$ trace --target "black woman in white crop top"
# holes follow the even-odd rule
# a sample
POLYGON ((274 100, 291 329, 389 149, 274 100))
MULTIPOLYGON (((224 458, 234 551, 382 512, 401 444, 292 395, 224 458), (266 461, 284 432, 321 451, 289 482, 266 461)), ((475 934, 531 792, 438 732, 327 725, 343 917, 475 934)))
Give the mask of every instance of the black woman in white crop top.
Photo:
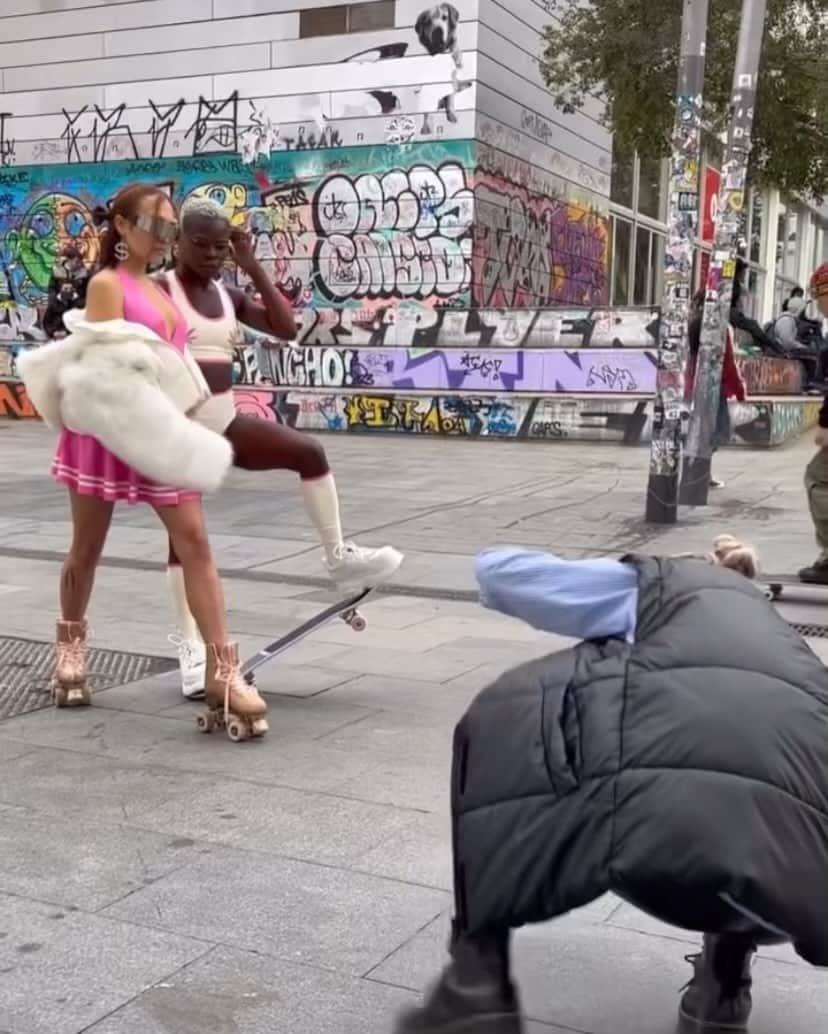
MULTIPOLYGON (((236 466, 246 470, 291 470, 297 472, 307 514, 316 529, 325 553, 324 564, 334 582, 356 588, 379 585, 395 573, 404 557, 391 546, 367 550, 343 539, 336 486, 323 447, 313 437, 284 425, 237 413, 232 403, 232 370, 239 322, 284 341, 296 337, 296 327, 291 306, 256 260, 248 232, 233 228, 222 208, 207 199, 194 199, 183 206, 175 270, 158 277, 188 320, 190 349, 202 369, 214 395, 194 417, 225 436, 233 446, 236 466), (259 305, 241 290, 223 286, 218 277, 228 260, 233 260, 247 274, 263 302, 259 305)), ((171 638, 179 648, 183 692, 189 699, 202 695, 204 650, 187 603, 179 562, 170 543, 168 581, 179 632, 171 638)))

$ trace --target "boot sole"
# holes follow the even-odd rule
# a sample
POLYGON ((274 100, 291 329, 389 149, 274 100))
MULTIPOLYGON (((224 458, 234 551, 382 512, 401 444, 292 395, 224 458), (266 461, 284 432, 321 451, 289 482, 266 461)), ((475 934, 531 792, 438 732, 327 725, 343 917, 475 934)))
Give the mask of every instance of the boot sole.
POLYGON ((525 1029, 522 1018, 512 1013, 501 1013, 482 1016, 471 1016, 444 1024, 429 1026, 425 1025, 417 1026, 412 1026, 402 1021, 395 1029, 395 1034, 525 1034, 525 1029))
POLYGON ((748 1023, 720 1023, 698 1020, 679 1010, 677 1034, 748 1034, 748 1023))

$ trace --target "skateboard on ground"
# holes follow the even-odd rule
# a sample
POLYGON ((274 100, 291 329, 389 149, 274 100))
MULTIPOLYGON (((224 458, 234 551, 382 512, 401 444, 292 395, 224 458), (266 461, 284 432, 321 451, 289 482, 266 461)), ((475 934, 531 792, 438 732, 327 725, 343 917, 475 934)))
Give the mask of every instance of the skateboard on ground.
POLYGON ((372 586, 354 593, 344 599, 330 605, 297 627, 271 643, 248 659, 242 666, 241 672, 249 684, 254 684, 253 672, 282 652, 301 640, 333 618, 340 618, 356 632, 363 631, 367 626, 367 622, 357 607, 375 590, 372 586))
POLYGON ((774 601, 783 597, 785 589, 812 590, 819 592, 828 592, 828 584, 804 582, 800 580, 798 576, 787 574, 761 574, 758 581, 767 587, 770 597, 774 601))
MULTIPOLYGON (((261 666, 323 625, 329 620, 337 617, 344 621, 355 631, 363 631, 367 626, 367 622, 357 608, 374 590, 374 586, 359 591, 329 606, 253 655, 242 666, 241 673, 249 685, 255 685, 254 671, 261 666)), ((250 720, 215 709, 207 708, 196 717, 196 724, 199 731, 209 733, 218 728, 224 728, 233 743, 262 736, 268 731, 268 725, 265 717, 250 720)))

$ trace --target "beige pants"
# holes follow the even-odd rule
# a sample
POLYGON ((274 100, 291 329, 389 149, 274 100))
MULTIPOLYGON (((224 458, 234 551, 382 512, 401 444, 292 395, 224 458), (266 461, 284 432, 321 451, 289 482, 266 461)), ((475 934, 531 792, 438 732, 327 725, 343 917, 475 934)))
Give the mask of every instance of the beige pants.
POLYGON ((806 468, 805 475, 805 483, 810 511, 815 530, 816 539, 821 551, 819 560, 828 563, 828 449, 820 448, 806 468))

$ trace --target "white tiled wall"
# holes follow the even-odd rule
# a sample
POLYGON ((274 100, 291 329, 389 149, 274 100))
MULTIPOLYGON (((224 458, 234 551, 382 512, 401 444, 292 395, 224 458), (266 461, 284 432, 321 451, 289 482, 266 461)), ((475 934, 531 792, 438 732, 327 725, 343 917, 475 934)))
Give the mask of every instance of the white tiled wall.
POLYGON ((5 141, 14 141, 12 164, 90 160, 110 122, 105 157, 161 157, 158 127, 163 116, 173 123, 164 143, 163 156, 191 155, 200 101, 216 103, 238 94, 237 127, 241 134, 257 118, 267 117, 282 131, 277 149, 293 149, 299 139, 322 141, 322 129, 340 145, 382 143, 402 126, 413 141, 473 137, 475 128, 477 0, 455 0, 461 19, 459 34, 463 51, 463 77, 472 85, 455 96, 456 122, 448 120, 437 104, 452 89, 452 58, 427 54, 413 28, 427 0, 396 0, 394 27, 382 31, 299 39, 300 11, 326 5, 315 0, 0 0, 0 112, 8 113, 4 127, 5 141), (404 57, 381 57, 380 46, 404 44, 404 57), (183 102, 172 114, 161 110, 183 102))

